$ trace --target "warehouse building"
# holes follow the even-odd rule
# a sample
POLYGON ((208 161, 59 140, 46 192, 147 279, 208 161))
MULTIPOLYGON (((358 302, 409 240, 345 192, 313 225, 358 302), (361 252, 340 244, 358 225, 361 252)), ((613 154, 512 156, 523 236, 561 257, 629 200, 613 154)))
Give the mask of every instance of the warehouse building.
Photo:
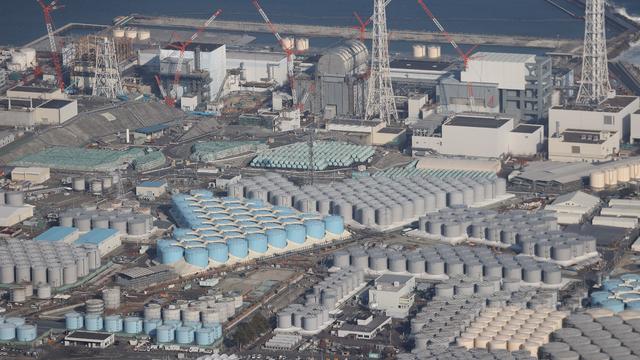
POLYGON ((33 217, 34 211, 34 206, 28 205, 19 205, 15 206, 9 205, 0 205, 0 227, 8 227, 13 226, 23 221, 33 217))
POLYGON ((98 348, 103 349, 108 347, 115 342, 115 335, 111 333, 93 332, 85 331, 74 331, 67 335, 64 339, 64 346, 83 346, 91 348, 98 348))
POLYGON ((164 134, 166 129, 167 129, 171 126, 168 124, 156 124, 153 125, 137 129, 134 132, 134 137, 136 136, 135 134, 141 135, 146 141, 150 141, 162 137, 164 134))
POLYGON ((37 125, 58 125, 63 123, 72 118, 78 114, 78 106, 76 100, 69 100, 59 99, 45 100, 34 98, 28 98, 9 97, 0 99, 0 126, 31 127, 37 125))
POLYGON ((409 310, 415 301, 415 296, 413 292, 416 286, 415 277, 402 275, 384 274, 375 279, 374 286, 370 288, 368 294, 369 304, 369 308, 384 311, 388 317, 403 318, 408 316, 409 310))
POLYGON ((551 108, 549 112, 549 134, 561 134, 569 129, 615 132, 619 134, 621 141, 628 142, 630 139, 632 114, 640 109, 640 98, 633 96, 616 96, 607 99, 595 107, 578 105, 573 104, 551 108))
POLYGON ((356 319, 356 323, 344 323, 335 333, 337 337, 353 337, 357 339, 365 339, 367 340, 375 338, 382 330, 386 326, 391 324, 392 318, 388 316, 376 315, 369 315, 368 317, 361 319, 356 319))
POLYGON ((15 167, 11 172, 11 179, 14 181, 28 181, 34 184, 40 184, 45 182, 50 179, 50 168, 42 167, 15 167))
POLYGON ((595 196, 587 194, 581 191, 576 191, 558 196, 551 204, 546 206, 544 210, 550 210, 556 212, 557 222, 562 225, 575 224, 582 223, 583 219, 597 209, 600 203, 600 199, 595 196))
POLYGON ((148 288, 164 282, 170 281, 176 279, 178 276, 169 266, 159 265, 146 268, 138 267, 129 268, 115 274, 115 281, 118 286, 133 289, 137 291, 142 291, 148 288))
POLYGON ((522 171, 515 172, 511 177, 511 184, 515 190, 556 194, 563 193, 580 189, 589 183, 589 175, 596 169, 591 163, 573 163, 569 164, 564 162, 550 161, 530 162, 522 171))
POLYGON ((485 52, 476 52, 469 60, 465 70, 460 73, 460 80, 464 83, 483 83, 496 84, 500 92, 500 96, 496 99, 500 106, 500 112, 510 114, 524 121, 539 121, 548 118, 553 86, 552 75, 552 62, 550 57, 544 57, 528 54, 485 52))
POLYGON ((90 244, 97 245, 100 256, 104 256, 117 248, 121 245, 121 235, 118 230, 112 229, 102 229, 98 228, 90 231, 86 233, 79 237, 75 244, 80 245, 86 244, 90 244))
POLYGON ((548 154, 549 160, 567 162, 601 162, 613 160, 618 155, 621 140, 620 133, 616 131, 565 129, 562 133, 549 137, 548 142, 548 154))
POLYGON ((161 196, 167 192, 168 185, 165 179, 158 181, 145 181, 141 183, 136 186, 136 196, 141 197, 151 197, 156 198, 161 196))
POLYGON ((537 154, 541 149, 544 139, 543 126, 523 124, 516 126, 514 117, 504 115, 498 115, 470 113, 464 113, 451 116, 438 128, 428 128, 414 129, 412 139, 412 151, 433 151, 446 155, 454 155, 493 158, 499 158, 507 154, 530 156, 537 154))
POLYGON ((35 241, 62 242, 70 244, 78 240, 80 234, 79 229, 72 227, 54 226, 37 236, 33 240, 35 241))
POLYGON ((6 92, 6 96, 10 98, 38 99, 47 100, 53 100, 51 99, 62 100, 67 99, 67 95, 61 91, 58 87, 53 87, 49 88, 45 87, 27 86, 23 86, 19 85, 11 88, 6 92))

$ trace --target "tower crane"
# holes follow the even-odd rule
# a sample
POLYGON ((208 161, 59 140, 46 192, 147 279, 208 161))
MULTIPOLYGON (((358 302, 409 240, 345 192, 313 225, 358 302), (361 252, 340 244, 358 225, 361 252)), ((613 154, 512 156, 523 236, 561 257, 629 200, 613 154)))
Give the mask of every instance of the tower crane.
POLYGON ((156 81, 162 96, 167 106, 172 107, 176 106, 175 105, 175 101, 172 97, 168 95, 162 84, 162 82, 159 76, 155 74, 155 79, 156 81))
POLYGON ((46 26, 49 43, 51 52, 51 56, 55 69, 57 86, 63 91, 65 90, 64 81, 62 71, 61 61, 59 57, 58 51, 53 29, 53 22, 51 12, 64 8, 64 5, 59 5, 58 0, 53 0, 48 4, 43 1, 45 0, 37 0, 43 12, 46 26))
POLYGON ((167 46, 175 49, 179 51, 179 55, 176 70, 174 77, 173 86, 173 94, 171 94, 175 104, 177 98, 181 75, 182 65, 184 61, 184 55, 186 50, 215 19, 222 13, 222 9, 218 9, 212 16, 208 18, 204 24, 186 41, 182 42, 173 42, 167 46))
POLYGON ((278 31, 276 27, 270 20, 268 16, 257 0, 251 0, 252 2, 272 33, 273 33, 282 49, 285 53, 287 57, 287 70, 289 83, 294 106, 298 104, 297 92, 295 88, 294 65, 295 55, 303 53, 295 50, 294 48, 294 44, 287 44, 281 36, 278 31))

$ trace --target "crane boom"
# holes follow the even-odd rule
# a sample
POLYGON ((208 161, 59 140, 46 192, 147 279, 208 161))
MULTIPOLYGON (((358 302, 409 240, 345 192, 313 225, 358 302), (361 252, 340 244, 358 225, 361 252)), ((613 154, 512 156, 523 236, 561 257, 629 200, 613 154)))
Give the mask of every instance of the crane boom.
POLYGON ((439 21, 427 6, 423 0, 417 0, 417 1, 423 9, 426 14, 428 15, 439 30, 445 37, 458 53, 465 62, 465 66, 468 60, 468 56, 463 52, 455 41, 445 29, 439 21))
POLYGON ((62 72, 62 67, 61 62, 58 56, 58 52, 54 34, 53 24, 53 20, 51 14, 52 11, 60 9, 64 7, 64 6, 58 4, 58 0, 53 0, 51 3, 47 4, 42 0, 36 0, 42 9, 44 16, 48 39, 51 53, 51 57, 53 62, 56 74, 56 79, 58 87, 64 92, 65 87, 62 72))

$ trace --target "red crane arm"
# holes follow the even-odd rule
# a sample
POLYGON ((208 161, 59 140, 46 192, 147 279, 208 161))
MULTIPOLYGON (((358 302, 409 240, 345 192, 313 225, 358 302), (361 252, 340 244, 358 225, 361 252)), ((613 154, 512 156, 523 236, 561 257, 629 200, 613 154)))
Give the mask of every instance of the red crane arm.
POLYGON ((455 41, 445 29, 439 21, 427 6, 423 0, 417 0, 417 1, 424 11, 431 19, 439 30, 445 37, 458 53, 459 57, 465 62, 465 66, 468 61, 468 55, 463 52, 455 41))

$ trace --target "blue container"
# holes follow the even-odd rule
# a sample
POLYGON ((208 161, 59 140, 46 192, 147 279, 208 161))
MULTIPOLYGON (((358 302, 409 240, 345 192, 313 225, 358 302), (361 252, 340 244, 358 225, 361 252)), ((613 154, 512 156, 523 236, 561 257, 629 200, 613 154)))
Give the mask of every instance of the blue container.
POLYGON ((611 279, 603 282, 603 290, 608 291, 610 291, 615 288, 619 286, 623 283, 623 281, 619 279, 611 279))
POLYGON ((624 304, 622 301, 614 299, 610 299, 606 300, 601 303, 601 307, 610 310, 615 313, 616 313, 620 312, 624 310, 624 304))
POLYGON ((610 296, 612 296, 611 292, 605 291, 595 291, 590 295, 591 303, 593 306, 600 305, 603 301, 608 300, 610 296))
POLYGON ((237 215, 236 214, 235 219, 240 222, 245 221, 253 221, 253 216, 248 214, 243 214, 241 215, 237 215))
POLYGON ((236 215, 245 214, 249 213, 249 210, 245 209, 247 208, 238 207, 236 208, 230 208, 229 212, 233 215, 236 216, 236 215))
POLYGON ((229 255, 229 251, 227 245, 224 243, 210 243, 207 245, 208 257, 211 259, 219 263, 224 263, 228 261, 229 255))
POLYGON ((326 231, 333 234, 338 235, 342 234, 344 231, 344 221, 342 217, 340 216, 335 215, 325 216, 324 220, 326 231))
POLYGON ((184 327, 190 327, 194 329, 198 329, 202 327, 203 326, 201 322, 197 321, 186 321, 181 325, 184 327))
POLYGON ((287 232, 283 229, 270 229, 266 230, 266 234, 268 241, 269 245, 275 248, 281 249, 287 247, 287 232))
POLYGON ((145 334, 152 336, 156 336, 156 329, 160 326, 162 325, 162 320, 158 319, 145 319, 143 322, 143 327, 145 334))
POLYGON ((303 222, 306 228, 307 236, 311 238, 318 239, 323 239, 325 235, 325 223, 320 220, 307 220, 303 222))
POLYGON ((191 240, 193 241, 183 241, 181 245, 185 248, 204 247, 205 245, 203 242, 199 241, 195 241, 191 240))
POLYGON ((626 302, 640 301, 640 294, 638 293, 626 293, 619 296, 621 301, 626 302))
POLYGON ((17 341, 22 342, 28 342, 33 341, 36 339, 37 335, 37 329, 36 325, 21 325, 16 328, 16 335, 17 341))
POLYGON ((248 245, 247 241, 243 238, 232 238, 234 239, 229 239, 227 243, 229 251, 229 254, 235 257, 240 258, 246 258, 248 254, 248 245))
POLYGON ((202 346, 208 346, 213 344, 215 340, 214 334, 214 330, 211 328, 201 328, 196 330, 195 335, 195 340, 197 345, 202 346))
POLYGON ((234 225, 221 225, 223 226, 219 226, 218 229, 221 233, 225 234, 231 232, 239 232, 240 230, 240 228, 234 225))
POLYGON ((159 249, 163 249, 169 246, 178 244, 178 241, 171 239, 159 239, 157 242, 157 248, 159 249))
POLYGON ((160 253, 161 261, 162 264, 172 264, 182 259, 183 258, 184 250, 182 247, 174 246, 169 246, 165 248, 159 249, 160 253))
POLYGON ((632 310, 640 310, 640 301, 633 301, 625 304, 627 309, 632 310))
POLYGON ((190 191, 190 195, 193 197, 202 198, 213 198, 214 196, 212 192, 207 190, 199 189, 195 189, 190 191))
POLYGON ((203 241, 208 243, 213 242, 220 242, 224 241, 224 236, 220 235, 214 235, 210 236, 205 236, 203 237, 203 241))
POLYGON ((227 232, 229 233, 225 233, 224 235, 226 239, 237 238, 243 238, 244 236, 242 232, 227 232))
POLYGON ((257 233, 263 233, 264 231, 265 230, 261 227, 249 227, 243 229, 246 234, 257 233))
POLYGON ((182 326, 182 322, 179 320, 166 320, 168 321, 164 321, 163 325, 165 325, 173 327, 174 330, 181 326, 182 326))
POLYGON ((268 222, 260 224, 262 225, 262 226, 265 230, 274 229, 283 229, 284 227, 282 223, 278 222, 268 222))
POLYGON ((206 268, 208 265, 209 258, 207 249, 203 247, 199 247, 195 248, 190 248, 186 249, 185 254, 185 261, 190 264, 202 268, 206 268))
POLYGON ((258 222, 248 220, 238 221, 238 225, 243 228, 252 227, 258 226, 258 222))
POLYGON ((263 223, 278 222, 278 220, 276 217, 269 215, 270 216, 261 215, 260 216, 256 216, 256 221, 263 223))
POLYGON ((304 225, 300 224, 290 224, 285 226, 285 230, 287 235, 287 240, 296 244, 303 244, 306 239, 306 229, 304 225))
POLYGON ((267 210, 255 210, 251 212, 255 217, 262 216, 272 216, 273 214, 271 211, 267 210))
POLYGON ((322 218, 320 214, 316 213, 303 213, 299 215, 301 219, 306 220, 312 219, 319 220, 322 218))
POLYGON ((167 325, 162 325, 157 327, 156 332, 156 339, 157 343, 169 343, 174 341, 175 337, 175 329, 173 326, 167 325))
POLYGON ((106 316, 104 319, 104 327, 105 331, 112 333, 119 333, 123 331, 123 320, 121 316, 119 315, 112 315, 110 316, 106 316))
POLYGON ((279 214, 277 215, 282 216, 289 215, 297 213, 296 212, 293 208, 285 206, 274 206, 272 209, 273 212, 279 214))
POLYGON ((86 330, 91 331, 99 331, 103 329, 103 319, 100 315, 96 314, 87 314, 85 317, 85 326, 86 330))
POLYGON ((285 225, 292 224, 297 224, 301 223, 300 219, 299 219, 295 217, 283 217, 285 218, 281 218, 278 220, 281 224, 285 225))
POLYGON ((246 239, 248 243, 248 247, 251 251, 262 254, 267 252, 268 248, 268 240, 266 235, 259 233, 254 233, 246 235, 246 239))
POLYGON ((175 341, 179 344, 190 344, 194 342, 195 330, 191 327, 186 327, 182 326, 182 327, 177 328, 175 332, 175 341))
POLYGON ((15 339, 16 335, 16 327, 14 324, 10 323, 3 323, 1 324, 0 325, 0 341, 7 341, 15 339))
POLYGON ((204 324, 204 327, 210 328, 214 330, 214 339, 217 340, 221 338, 222 336, 222 325, 219 323, 207 323, 209 324, 204 324))
POLYGON ((143 330, 143 322, 141 318, 139 317, 126 317, 124 320, 124 332, 128 334, 138 334, 142 332, 143 330))
POLYGON ((262 200, 258 199, 246 199, 246 203, 248 208, 260 208, 264 207, 264 203, 262 200))
POLYGON ((27 321, 23 318, 19 317, 7 317, 4 322, 13 324, 17 327, 25 324, 26 322, 27 321))
POLYGON ((224 219, 218 219, 214 221, 215 225, 220 227, 223 226, 234 226, 235 222, 231 219, 227 218, 222 218, 224 219))
POLYGON ((83 315, 79 313, 75 312, 65 313, 65 326, 67 330, 78 330, 84 327, 83 315))
POLYGON ((617 295, 620 294, 631 292, 633 291, 633 288, 628 286, 619 286, 609 290, 613 293, 617 295))

